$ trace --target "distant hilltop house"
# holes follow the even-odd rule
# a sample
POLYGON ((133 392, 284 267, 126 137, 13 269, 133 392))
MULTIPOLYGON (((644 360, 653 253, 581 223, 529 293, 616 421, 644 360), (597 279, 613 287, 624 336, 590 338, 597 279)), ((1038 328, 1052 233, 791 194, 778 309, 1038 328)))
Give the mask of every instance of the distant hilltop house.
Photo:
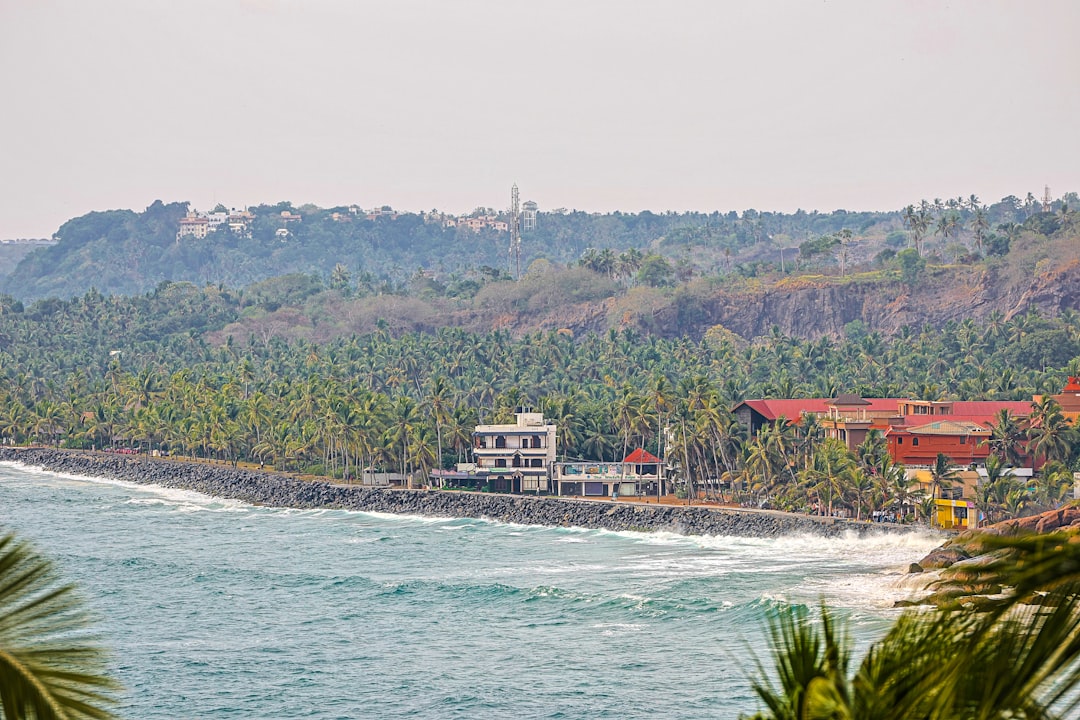
POLYGON ((192 237, 198 239, 203 239, 225 224, 234 234, 250 238, 250 225, 255 216, 250 211, 233 209, 228 211, 218 210, 206 213, 191 209, 185 217, 180 219, 178 231, 176 237, 178 241, 185 237, 192 237))
MULTIPOLYGON (((247 210, 217 210, 203 213, 192 208, 184 218, 180 219, 176 237, 178 241, 186 237, 204 239, 225 223, 234 234, 245 237, 251 237, 251 225, 255 218, 254 214, 247 210)), ((501 233, 510 232, 512 219, 508 221, 507 216, 489 211, 456 216, 435 211, 420 213, 426 223, 440 223, 445 228, 467 228, 475 233, 486 229, 501 233)), ((378 220, 396 220, 403 214, 386 205, 366 210, 355 204, 347 207, 347 212, 340 209, 329 214, 334 222, 351 222, 355 219, 378 220)), ((538 205, 532 201, 526 201, 522 206, 519 220, 521 232, 530 232, 538 227, 538 205)), ((291 236, 288 226, 302 221, 301 215, 290 210, 282 210, 276 218, 279 224, 275 237, 286 238, 291 236)))
MULTIPOLYGON (((444 228, 462 227, 477 232, 487 228, 498 232, 510 232, 510 221, 500 219, 499 215, 489 213, 455 216, 438 213, 429 213, 424 215, 425 221, 430 222, 440 222, 444 228)), ((538 204, 532 201, 526 201, 522 206, 520 222, 522 232, 530 232, 536 229, 538 225, 538 204)))
POLYGON ((444 227, 466 227, 475 232, 478 232, 485 228, 490 228, 498 232, 507 232, 509 229, 509 224, 505 221, 499 220, 497 215, 482 215, 478 216, 463 216, 456 218, 449 218, 444 223, 444 227))
POLYGON ((391 206, 385 205, 378 208, 374 208, 365 212, 365 216, 367 220, 373 221, 385 217, 391 220, 396 220, 401 214, 393 210, 391 206))

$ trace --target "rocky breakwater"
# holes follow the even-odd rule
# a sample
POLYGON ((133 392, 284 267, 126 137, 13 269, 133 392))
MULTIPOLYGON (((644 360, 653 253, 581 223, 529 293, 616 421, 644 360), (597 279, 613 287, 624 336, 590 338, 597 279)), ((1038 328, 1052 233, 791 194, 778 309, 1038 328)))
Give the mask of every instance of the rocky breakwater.
POLYGON ((812 534, 831 537, 849 533, 904 532, 901 528, 886 529, 881 526, 775 512, 706 509, 702 507, 667 506, 625 502, 593 501, 444 491, 396 490, 300 480, 279 474, 214 465, 124 455, 31 448, 0 448, 0 461, 11 461, 55 472, 187 490, 254 504, 305 509, 323 508, 440 517, 474 518, 521 524, 576 527, 622 531, 667 531, 688 535, 713 535, 768 537, 795 534, 812 534))

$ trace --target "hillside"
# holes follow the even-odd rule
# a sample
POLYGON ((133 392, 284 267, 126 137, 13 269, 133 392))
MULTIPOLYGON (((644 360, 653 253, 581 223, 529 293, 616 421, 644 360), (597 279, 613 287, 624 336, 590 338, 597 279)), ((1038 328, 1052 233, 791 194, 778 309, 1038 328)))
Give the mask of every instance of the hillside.
MULTIPOLYGON (((876 331, 891 337, 906 328, 937 327, 970 319, 982 324, 1034 312, 1048 318, 1080 307, 1080 216, 1063 201, 1050 211, 1004 201, 986 209, 974 201, 971 223, 964 226, 962 211, 942 206, 937 237, 928 230, 931 206, 894 213, 769 214, 747 211, 741 215, 545 213, 525 246, 554 258, 532 257, 519 280, 489 264, 505 258, 503 232, 444 226, 430 216, 384 215, 371 220, 303 206, 304 219, 281 205, 256 207, 244 238, 224 227, 201 238, 177 238, 176 225, 188 210, 185 204, 154 204, 144 212, 108 211, 71 220, 60 229, 58 244, 31 252, 6 282, 12 306, 45 294, 63 297, 102 287, 95 297, 141 293, 189 281, 197 287, 216 287, 231 299, 211 314, 219 322, 201 324, 210 343, 264 344, 274 339, 321 342, 383 328, 395 334, 454 327, 477 333, 506 329, 516 336, 551 329, 577 334, 625 329, 670 338, 731 333, 746 340, 773 333, 805 339, 842 338, 876 331), (796 248, 784 248, 794 237, 779 230, 810 236, 796 248), (1004 220, 993 227, 976 221, 991 215, 1004 220), (840 229, 816 236, 814 227, 840 229), (909 240, 923 250, 901 249, 909 240), (245 285, 237 278, 260 278, 245 285), (926 213, 921 229, 916 214, 926 213)), ((47 314, 55 301, 40 301, 28 308, 32 317, 47 314)))
MULTIPOLYGON (((903 281, 897 268, 869 271, 846 277, 810 275, 755 278, 697 278, 673 287, 628 286, 582 267, 564 268, 537 262, 521 281, 499 280, 487 282, 470 298, 440 296, 430 281, 412 283, 408 294, 373 294, 359 297, 340 291, 321 289, 308 278, 283 278, 247 288, 237 320, 208 335, 211 342, 264 343, 275 338, 325 342, 339 336, 369 333, 383 326, 393 333, 432 332, 441 327, 456 327, 480 334, 498 328, 518 336, 539 331, 562 330, 577 335, 627 329, 659 337, 700 339, 710 332, 732 333, 746 340, 775 333, 810 340, 826 337, 836 339, 874 332, 893 337, 907 328, 941 327, 970 320, 982 325, 1033 313, 1048 318, 1080 309, 1080 261, 1074 257, 1079 238, 1071 231, 1055 239, 1029 237, 1018 241, 1015 254, 972 265, 931 265, 910 284, 903 281)), ((1045 364, 1037 341, 1022 361, 1045 364)))
MULTIPOLYGON (((312 275, 328 282, 336 269, 375 289, 399 291, 418 273, 433 276, 447 286, 487 269, 489 275, 511 271, 506 213, 480 207, 468 216, 455 218, 435 211, 423 213, 396 212, 387 207, 365 212, 355 206, 330 208, 284 203, 254 206, 238 212, 236 224, 219 222, 202 235, 179 236, 183 218, 194 210, 185 202, 156 202, 141 212, 118 210, 95 212, 68 221, 55 233, 56 245, 32 251, 0 285, 0 289, 24 302, 46 297, 72 298, 94 287, 104 294, 142 295, 166 280, 240 287, 293 272, 312 275)), ((990 227, 1017 226, 1037 215, 1039 205, 1009 198, 988 206, 958 199, 927 205, 923 217, 902 212, 812 212, 778 213, 753 210, 722 213, 591 213, 561 210, 538 213, 536 226, 523 234, 522 269, 539 258, 563 267, 587 259, 595 269, 612 274, 612 260, 625 251, 665 258, 676 281, 696 277, 757 277, 773 271, 832 273, 890 258, 921 232, 926 251, 946 258, 967 256, 975 246, 988 253, 1000 251, 990 227), (916 221, 940 219, 942 231, 935 235, 916 221)))
POLYGON ((56 243, 50 240, 36 239, 0 241, 0 278, 5 278, 12 274, 20 262, 30 253, 41 248, 51 246, 56 243))

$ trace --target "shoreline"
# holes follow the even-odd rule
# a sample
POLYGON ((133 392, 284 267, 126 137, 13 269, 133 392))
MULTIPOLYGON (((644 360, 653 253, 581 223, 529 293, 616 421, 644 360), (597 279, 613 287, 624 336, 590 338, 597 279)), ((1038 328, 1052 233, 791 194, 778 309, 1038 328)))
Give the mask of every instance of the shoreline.
POLYGON ((852 532, 860 537, 875 534, 906 534, 916 529, 772 511, 612 502, 544 496, 540 497, 439 490, 414 490, 379 488, 295 479, 272 472, 193 462, 75 450, 0 447, 0 460, 60 473, 125 481, 140 484, 199 492, 206 495, 258 505, 302 509, 332 509, 444 518, 468 518, 518 524, 645 532, 666 531, 681 535, 758 537, 767 538, 799 534, 839 537, 852 532))

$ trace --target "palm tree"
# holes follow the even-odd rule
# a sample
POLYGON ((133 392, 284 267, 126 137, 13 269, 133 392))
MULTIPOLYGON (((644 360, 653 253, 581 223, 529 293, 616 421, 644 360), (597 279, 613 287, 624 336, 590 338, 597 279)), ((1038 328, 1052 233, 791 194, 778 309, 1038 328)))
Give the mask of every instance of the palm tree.
POLYGON ((993 421, 987 425, 991 433, 990 437, 983 441, 990 447, 990 452, 1005 464, 1014 467, 1019 466, 1026 437, 1024 429, 1006 407, 996 413, 993 421))
POLYGON ((393 406, 390 417, 390 424, 387 437, 388 445, 400 445, 401 472, 406 476, 408 488, 412 486, 412 480, 409 472, 410 468, 408 461, 410 457, 409 443, 420 420, 420 416, 416 402, 406 395, 398 396, 393 406))
POLYGON ((1039 401, 1033 404, 1032 412, 1028 419, 1028 428, 1029 444, 1033 457, 1049 462, 1066 460, 1070 454, 1076 433, 1075 429, 1066 419, 1059 403, 1051 396, 1043 396, 1039 401))
POLYGON ((958 476, 958 471, 949 457, 943 453, 938 453, 934 465, 931 469, 931 486, 932 496, 935 500, 942 496, 943 491, 951 489, 952 482, 956 480, 958 476))
POLYGON ((991 562, 947 575, 946 590, 992 585, 1010 588, 998 598, 988 598, 980 605, 956 603, 930 611, 912 610, 901 616, 882 640, 870 647, 853 673, 852 651, 846 630, 823 605, 817 622, 800 606, 783 608, 769 624, 778 686, 768 679, 760 661, 753 687, 766 708, 752 717, 761 720, 797 720, 883 718, 922 720, 957 718, 1052 718, 1073 716, 1080 702, 1077 692, 1080 676, 1080 546, 1065 534, 1012 537, 981 536, 984 551, 993 551, 991 562), (1035 594, 1043 598, 1036 606, 1024 603, 1035 594))
POLYGON ((883 507, 895 507, 898 518, 902 523, 907 513, 907 508, 915 506, 913 492, 914 481, 909 478, 903 465, 894 462, 890 456, 886 455, 879 466, 875 470, 875 478, 881 495, 883 499, 883 507))
POLYGON ((429 410, 436 429, 437 451, 435 466, 442 471, 442 426, 449 418, 450 390, 445 378, 440 376, 430 378, 430 389, 425 404, 429 410))
POLYGON ((1033 488, 1035 501, 1044 507, 1055 509, 1059 507, 1071 496, 1073 486, 1075 482, 1073 474, 1069 467, 1062 462, 1054 461, 1043 466, 1034 480, 1033 488))
POLYGON ((991 454, 984 463, 987 476, 977 489, 976 498, 978 507, 986 514, 988 521, 992 523, 1002 519, 1009 500, 1010 494, 1022 488, 1020 484, 1012 472, 997 455, 991 454))
POLYGON ((85 635, 89 619, 71 585, 61 585, 51 563, 34 552, 26 542, 17 540, 11 533, 0 537, 0 705, 4 719, 33 718, 37 720, 63 720, 81 718, 105 719, 114 717, 108 708, 116 702, 113 695, 119 686, 105 674, 105 653, 92 636, 85 635))

